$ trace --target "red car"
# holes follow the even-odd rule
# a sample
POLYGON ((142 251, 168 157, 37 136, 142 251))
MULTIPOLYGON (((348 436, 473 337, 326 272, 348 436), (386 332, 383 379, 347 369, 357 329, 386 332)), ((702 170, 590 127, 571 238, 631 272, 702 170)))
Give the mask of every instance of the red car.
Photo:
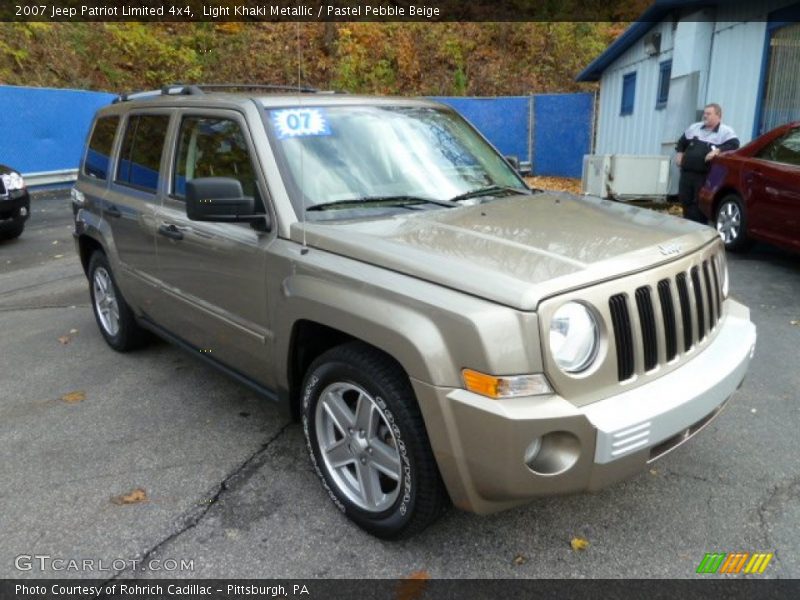
POLYGON ((717 157, 699 194, 699 208, 717 229, 728 250, 745 249, 752 240, 760 240, 791 250, 800 251, 800 122, 794 122, 767 132, 740 149, 717 157))

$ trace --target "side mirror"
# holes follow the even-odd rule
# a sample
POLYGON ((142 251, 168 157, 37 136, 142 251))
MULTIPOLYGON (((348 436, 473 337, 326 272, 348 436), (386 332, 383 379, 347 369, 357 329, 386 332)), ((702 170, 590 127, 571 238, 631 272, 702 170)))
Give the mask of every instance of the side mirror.
POLYGON ((189 219, 197 221, 228 222, 243 222, 263 219, 264 215, 254 215, 254 198, 243 196, 241 183, 234 178, 220 177, 195 178, 186 183, 186 211, 189 219))

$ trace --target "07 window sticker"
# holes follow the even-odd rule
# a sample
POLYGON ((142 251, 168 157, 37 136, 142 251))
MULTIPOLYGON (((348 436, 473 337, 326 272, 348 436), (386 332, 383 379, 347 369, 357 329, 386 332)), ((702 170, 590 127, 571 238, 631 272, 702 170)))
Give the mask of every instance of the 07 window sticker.
POLYGON ((272 112, 272 120, 278 139, 282 139, 312 136, 323 136, 332 135, 325 113, 320 109, 304 108, 302 109, 285 109, 272 112))

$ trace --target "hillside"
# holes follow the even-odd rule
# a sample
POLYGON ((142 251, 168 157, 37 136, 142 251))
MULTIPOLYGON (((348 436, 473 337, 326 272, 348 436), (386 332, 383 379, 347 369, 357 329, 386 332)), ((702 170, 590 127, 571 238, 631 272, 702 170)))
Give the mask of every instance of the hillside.
POLYGON ((130 23, 0 23, 0 84, 80 88, 118 92, 157 87, 170 82, 199 82, 298 83, 321 88, 360 93, 415 95, 512 95, 589 90, 593 87, 574 83, 574 76, 624 30, 624 23, 542 23, 284 23, 184 23, 166 24, 130 23))

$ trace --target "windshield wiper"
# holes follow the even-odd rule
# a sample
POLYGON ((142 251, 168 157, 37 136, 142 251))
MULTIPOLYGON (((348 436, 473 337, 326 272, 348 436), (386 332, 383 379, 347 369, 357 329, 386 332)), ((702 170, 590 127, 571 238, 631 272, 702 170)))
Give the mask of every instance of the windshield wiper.
POLYGON ((517 188, 509 186, 497 185, 491 185, 472 190, 455 196, 450 198, 450 202, 456 202, 462 200, 483 196, 492 195, 496 194, 498 192, 508 192, 518 194, 523 194, 530 195, 531 193, 530 189, 517 188))
POLYGON ((456 206, 450 201, 433 199, 404 195, 386 196, 365 197, 334 201, 316 204, 305 209, 308 211, 319 211, 331 209, 344 208, 356 206, 364 208, 386 206, 405 206, 429 203, 450 208, 456 206))

